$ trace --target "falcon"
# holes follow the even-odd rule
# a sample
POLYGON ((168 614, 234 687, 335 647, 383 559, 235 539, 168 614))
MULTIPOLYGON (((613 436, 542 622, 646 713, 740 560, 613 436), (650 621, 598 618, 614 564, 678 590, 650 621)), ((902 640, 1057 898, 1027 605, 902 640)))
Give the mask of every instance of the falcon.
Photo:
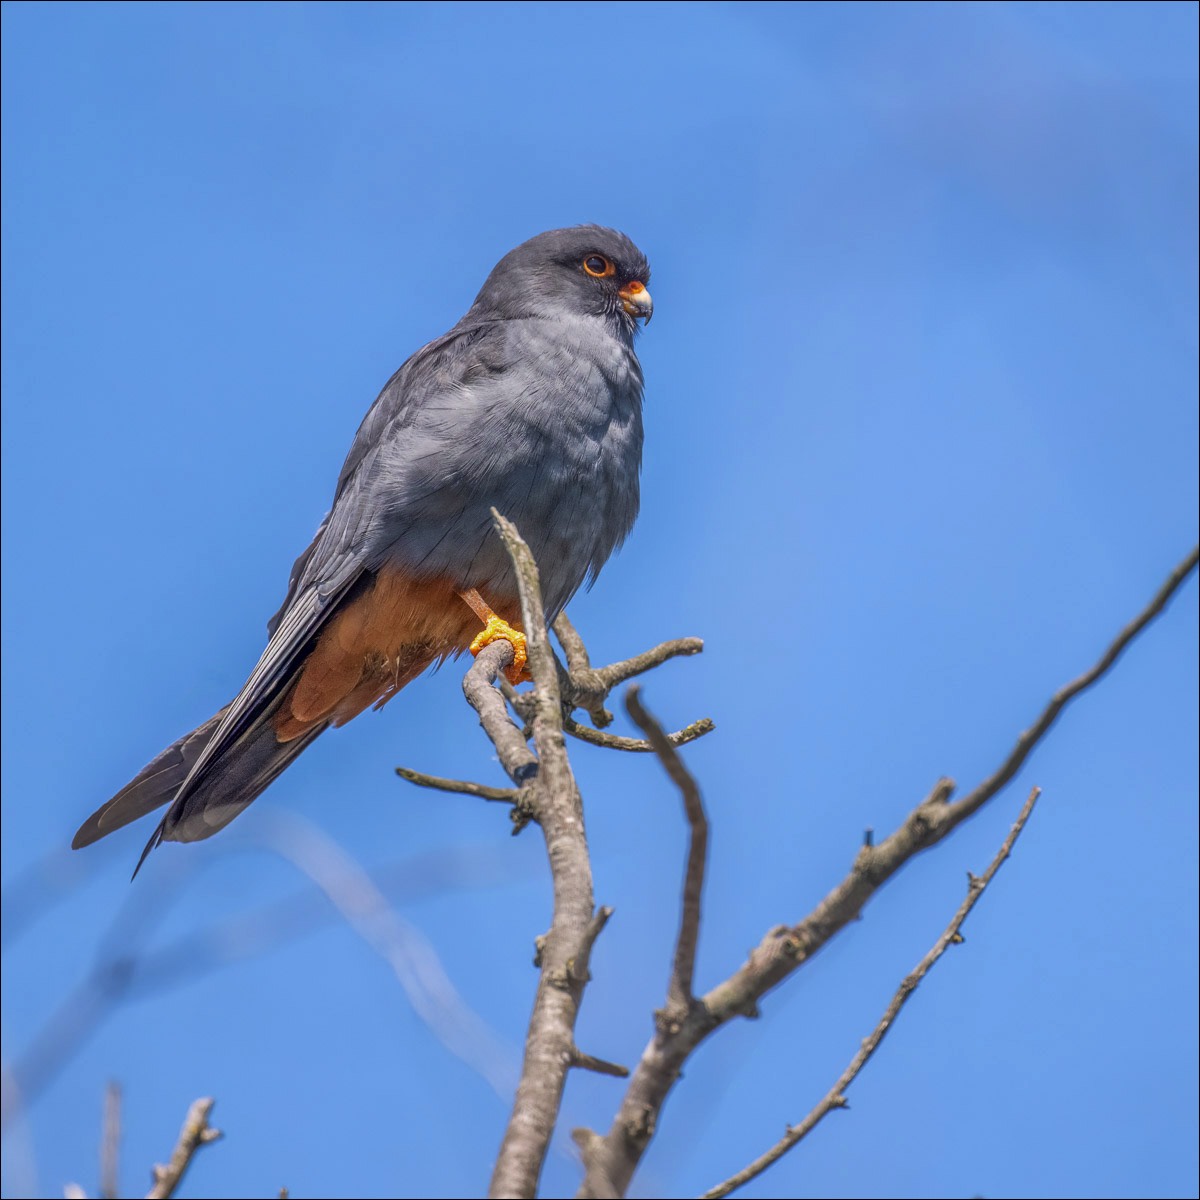
POLYGON ((490 517, 493 506, 516 524, 539 564, 547 620, 552 621, 585 582, 590 583, 631 530, 639 507, 643 376, 634 346, 639 321, 653 313, 647 259, 626 235, 600 226, 588 225, 540 233, 501 258, 465 315, 450 331, 415 352, 388 381, 363 420, 339 475, 331 510, 293 567, 283 604, 268 624, 269 643, 238 694, 214 716, 164 750, 80 827, 72 843, 78 849, 161 807, 170 805, 141 857, 163 841, 191 842, 210 837, 234 819, 319 735, 390 699, 430 666, 503 637, 515 647, 510 680, 522 679, 525 654, 516 579, 490 517))

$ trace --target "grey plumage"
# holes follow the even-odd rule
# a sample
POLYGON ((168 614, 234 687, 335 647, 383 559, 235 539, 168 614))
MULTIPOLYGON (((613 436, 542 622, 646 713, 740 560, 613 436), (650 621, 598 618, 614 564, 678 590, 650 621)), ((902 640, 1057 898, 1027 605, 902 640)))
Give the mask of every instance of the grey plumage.
POLYGON ((447 334, 418 350, 390 379, 362 422, 339 477, 333 505, 312 542, 294 564, 284 604, 268 625, 270 642, 246 683, 227 707, 160 755, 80 828, 73 845, 84 845, 165 803, 174 802, 146 850, 162 840, 190 841, 209 836, 239 813, 326 725, 322 723, 293 741, 277 742, 269 723, 330 618, 384 570, 401 570, 415 577, 445 578, 457 589, 477 588, 485 597, 516 592, 510 565, 491 524, 493 505, 517 524, 539 563, 547 615, 551 620, 625 539, 637 516, 642 437, 642 371, 633 347, 637 315, 649 315, 649 292, 632 302, 626 293, 649 279, 647 260, 625 235, 593 225, 540 234, 506 255, 493 270, 466 315, 447 334), (605 263, 611 273, 598 278, 584 262, 605 263))

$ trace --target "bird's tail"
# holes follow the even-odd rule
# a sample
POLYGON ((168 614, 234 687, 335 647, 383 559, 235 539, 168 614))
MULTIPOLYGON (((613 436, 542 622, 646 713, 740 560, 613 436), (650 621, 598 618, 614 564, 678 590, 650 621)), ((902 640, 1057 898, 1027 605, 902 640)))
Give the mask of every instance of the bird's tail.
POLYGON ((233 820, 289 765, 292 760, 328 726, 322 721, 292 740, 280 743, 267 713, 262 715, 241 737, 206 768, 181 799, 175 800, 188 774, 220 724, 224 709, 160 753, 127 785, 89 817, 74 836, 72 848, 85 846, 166 804, 174 802, 147 846, 147 850, 165 840, 189 842, 208 838, 233 820))

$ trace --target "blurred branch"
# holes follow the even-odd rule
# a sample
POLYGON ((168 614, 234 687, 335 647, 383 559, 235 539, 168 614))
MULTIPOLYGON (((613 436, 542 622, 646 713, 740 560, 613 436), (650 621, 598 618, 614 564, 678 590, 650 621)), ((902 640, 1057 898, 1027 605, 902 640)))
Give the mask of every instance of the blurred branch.
POLYGON ((950 804, 954 781, 942 778, 895 832, 878 845, 863 845, 848 875, 800 923, 770 928, 742 967, 699 1000, 677 1031, 657 1030, 641 1056, 608 1134, 589 1144, 584 1159, 586 1170, 580 1197, 623 1196, 652 1137, 660 1112, 688 1057, 710 1034, 736 1016, 757 1016, 757 1000, 806 962, 858 915, 880 887, 913 857, 941 841, 1008 784, 1069 702, 1106 675, 1126 647, 1163 609, 1196 567, 1200 551, 1195 547, 1165 581, 1148 605, 1120 632, 1093 667, 1055 693, 1032 726, 1022 733, 997 770, 961 800, 950 804))
POLYGON ((848 1107, 845 1092, 878 1048, 909 998, 949 946, 963 941, 960 931, 965 920, 1013 849, 1040 796, 1040 788, 1034 787, 1000 849, 983 876, 977 877, 969 873, 967 895, 944 932, 908 976, 904 979, 878 1023, 832 1088, 798 1126, 788 1128, 786 1135, 766 1152, 732 1177, 702 1194, 702 1200, 715 1200, 728 1195, 760 1174, 806 1137, 831 1111, 848 1107))
POLYGON ((363 867, 322 831, 299 816, 278 811, 267 819, 265 844, 310 878, 323 892, 350 927, 388 964, 416 1014, 447 1050, 477 1072, 502 1099, 511 1094, 513 1075, 507 1047, 478 1014, 466 1004, 450 979, 436 951, 417 927, 404 919, 383 896, 363 867))
MULTIPOLYGON (((211 924, 159 948, 143 949, 139 944, 192 878, 235 846, 262 848, 262 839, 234 833, 216 855, 190 855, 169 875, 158 876, 131 895, 111 925, 89 974, 60 1001, 5 1079, 2 1125, 6 1131, 19 1113, 32 1104, 112 1011, 123 1003, 199 977, 223 965, 259 956, 339 918, 339 912, 316 885, 248 912, 211 924)), ((515 874, 489 849, 471 854, 460 847, 454 851, 406 857, 367 876, 374 889, 408 899, 434 894, 449 887, 460 888, 510 882, 515 874)), ((491 1082, 509 1095, 511 1075, 507 1070, 495 1074, 491 1082)))
POLYGON ((38 919, 97 872, 97 856, 76 854, 66 846, 56 848, 27 866, 11 882, 6 883, 0 896, 0 947, 6 949, 38 919))
POLYGON ((195 1155, 202 1146, 219 1139, 222 1135, 221 1131, 208 1124, 208 1118, 216 1101, 210 1098, 202 1098, 195 1101, 190 1107, 180 1132, 179 1138, 169 1161, 166 1165, 156 1165, 153 1169, 154 1183, 145 1200, 166 1200, 174 1194, 195 1155))
POLYGON ((105 1091, 103 1130, 100 1160, 100 1195, 107 1200, 114 1200, 119 1194, 119 1153, 121 1134, 121 1089, 117 1083, 110 1081, 105 1091))

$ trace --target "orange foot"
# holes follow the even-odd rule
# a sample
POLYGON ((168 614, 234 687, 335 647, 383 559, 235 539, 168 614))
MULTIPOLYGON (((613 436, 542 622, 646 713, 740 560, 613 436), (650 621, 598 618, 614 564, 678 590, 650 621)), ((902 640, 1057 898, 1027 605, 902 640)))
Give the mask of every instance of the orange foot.
POLYGON ((474 588, 459 594, 484 623, 484 627, 471 643, 468 650, 476 657, 482 649, 498 640, 506 640, 512 645, 514 654, 513 663, 504 671, 509 682, 515 685, 529 678, 525 669, 527 660, 526 638, 524 634, 510 625, 490 608, 474 588))

